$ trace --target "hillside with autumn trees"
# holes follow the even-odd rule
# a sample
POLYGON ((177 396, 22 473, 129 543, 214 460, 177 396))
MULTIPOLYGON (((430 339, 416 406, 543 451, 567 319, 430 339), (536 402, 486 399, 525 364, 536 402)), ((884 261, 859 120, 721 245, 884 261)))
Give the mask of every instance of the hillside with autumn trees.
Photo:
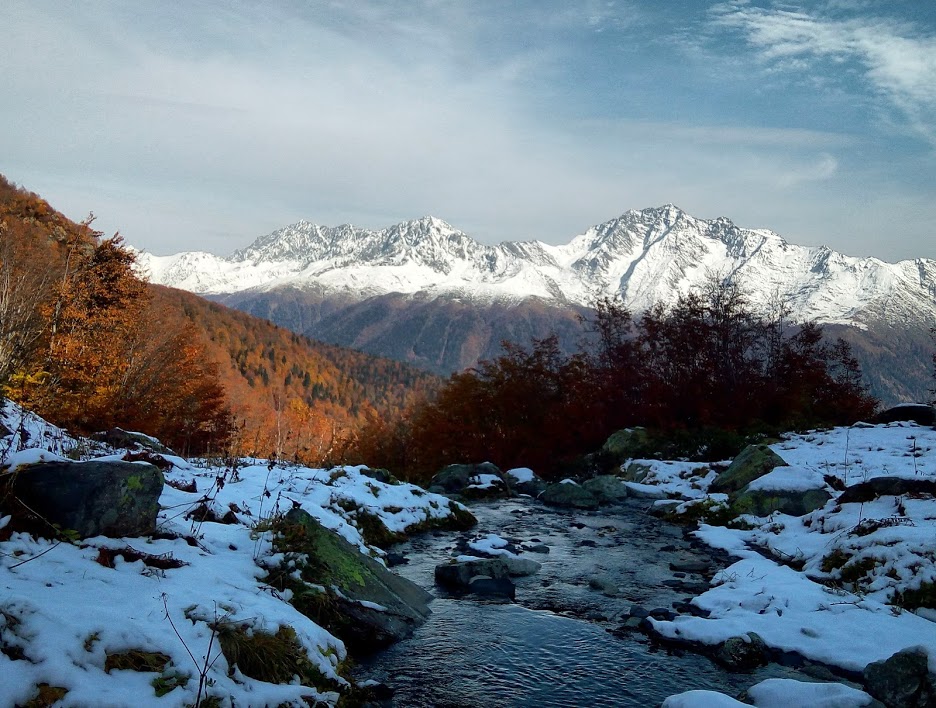
POLYGON ((0 384, 3 394, 75 433, 86 434, 119 426, 155 435, 180 452, 258 454, 319 462, 338 459, 364 423, 391 415, 439 384, 437 378, 403 364, 308 340, 269 323, 180 291, 148 285, 135 274, 135 255, 118 236, 108 239, 93 229, 93 222, 73 223, 42 199, 0 176, 0 384))

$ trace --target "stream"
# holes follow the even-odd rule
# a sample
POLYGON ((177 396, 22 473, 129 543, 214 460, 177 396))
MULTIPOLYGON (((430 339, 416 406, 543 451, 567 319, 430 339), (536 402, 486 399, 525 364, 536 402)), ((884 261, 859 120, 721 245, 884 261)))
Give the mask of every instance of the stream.
POLYGON ((714 689, 734 696, 763 679, 775 677, 804 678, 792 668, 772 664, 749 674, 730 674, 703 656, 657 647, 642 633, 617 631, 634 604, 650 610, 684 602, 708 587, 707 579, 724 564, 703 547, 684 537, 682 529, 646 515, 646 500, 634 500, 595 512, 557 510, 523 498, 471 505, 480 525, 466 533, 437 532, 412 539, 392 550, 403 553, 409 561, 393 570, 435 594, 430 619, 410 638, 358 663, 355 678, 380 680, 396 692, 384 705, 404 707, 456 707, 531 706, 544 707, 657 706, 669 695, 693 689, 714 689), (467 551, 465 541, 493 532, 519 546, 548 546, 549 553, 523 551, 522 556, 543 563, 537 574, 516 579, 516 603, 467 596, 455 597, 434 585, 434 566, 467 551), (673 572, 669 563, 701 568, 701 572, 673 572))

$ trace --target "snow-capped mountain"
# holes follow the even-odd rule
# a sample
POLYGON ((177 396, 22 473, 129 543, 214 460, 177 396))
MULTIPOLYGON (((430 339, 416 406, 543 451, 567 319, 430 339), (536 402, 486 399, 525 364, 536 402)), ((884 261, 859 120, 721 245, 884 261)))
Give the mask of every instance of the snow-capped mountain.
POLYGON ((600 295, 618 295, 636 313, 659 301, 667 301, 704 283, 713 274, 736 279, 758 305, 778 297, 791 308, 794 319, 860 325, 871 321, 936 323, 936 260, 918 259, 891 264, 872 258, 848 257, 824 247, 806 247, 789 244, 771 230, 740 228, 727 219, 700 220, 671 205, 658 208, 629 211, 618 218, 591 228, 565 245, 554 246, 536 241, 484 245, 439 219, 427 217, 374 232, 346 225, 325 228, 303 221, 271 233, 225 258, 197 251, 162 257, 140 254, 139 262, 151 281, 204 294, 263 293, 285 286, 334 294, 354 301, 394 293, 431 297, 448 296, 483 303, 514 303, 530 298, 560 305, 587 305, 600 295))

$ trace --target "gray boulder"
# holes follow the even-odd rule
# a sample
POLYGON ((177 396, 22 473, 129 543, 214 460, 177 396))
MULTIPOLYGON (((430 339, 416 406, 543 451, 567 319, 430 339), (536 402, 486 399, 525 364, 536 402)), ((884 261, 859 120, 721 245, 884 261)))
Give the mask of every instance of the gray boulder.
POLYGON ((731 506, 732 512, 737 515, 744 514, 749 514, 762 517, 767 516, 776 511, 793 516, 801 516, 824 506, 831 499, 831 495, 823 489, 796 490, 751 490, 746 487, 732 497, 731 506))
POLYGON ((837 500, 838 503, 859 503, 868 502, 882 496, 925 495, 936 496, 936 481, 931 480, 895 477, 874 477, 865 482, 861 482, 851 486, 844 490, 837 500))
POLYGON ((632 462, 625 467, 622 465, 620 476, 624 481, 642 483, 651 470, 650 466, 640 463, 632 462))
POLYGON ((535 498, 545 490, 548 485, 544 480, 534 473, 520 474, 524 470, 518 469, 516 470, 508 470, 505 475, 512 491, 518 494, 525 494, 535 498))
POLYGON ((936 425, 936 407, 926 404, 912 403, 914 404, 902 404, 888 409, 876 415, 873 420, 874 423, 884 424, 894 422, 914 422, 920 425, 929 426, 936 425))
POLYGON ((411 635, 415 627, 423 623, 431 612, 429 606, 432 596, 417 585, 393 573, 333 531, 326 528, 302 509, 291 509, 285 516, 283 526, 274 547, 296 558, 301 581, 296 580, 291 568, 271 575, 267 580, 275 587, 292 590, 291 604, 344 641, 356 653, 368 653, 411 635), (324 593, 312 585, 328 588, 324 593))
POLYGON ((638 456, 646 448, 649 438, 646 430, 642 428, 623 429, 612 434, 602 446, 601 451, 621 461, 638 456))
POLYGON ((85 462, 54 462, 31 465, 0 477, 0 498, 6 511, 13 515, 15 524, 38 533, 63 532, 85 538, 102 535, 112 537, 135 537, 152 535, 156 529, 156 520, 164 481, 162 472, 152 464, 142 463, 89 461, 85 462))
POLYGON ((780 466, 787 466, 786 462, 766 445, 749 445, 735 458, 727 469, 716 477, 709 487, 709 492, 730 494, 739 491, 753 481, 780 466))
POLYGON ((509 496, 509 485, 502 471, 495 465, 489 462, 477 464, 454 464, 446 466, 433 477, 428 487, 428 491, 443 494, 457 494, 472 498, 493 498, 509 496), (478 484, 479 480, 484 479, 481 475, 493 475, 496 479, 492 485, 478 484))
POLYGON ((165 446, 157 439, 142 433, 127 431, 117 427, 106 431, 95 433, 90 436, 92 440, 106 444, 115 449, 140 450, 148 450, 155 453, 164 454, 174 454, 172 450, 165 446))
POLYGON ((461 561, 454 561, 437 565, 434 572, 436 582, 441 586, 459 590, 464 590, 468 589, 472 580, 479 576, 497 579, 531 575, 539 571, 542 566, 538 562, 523 558, 499 557, 497 558, 483 558, 461 561))
POLYGON ((619 502, 628 496, 628 491, 626 485, 617 477, 613 475, 601 475, 583 482, 582 487, 594 495, 600 504, 611 504, 619 502))
POLYGON ((591 510, 597 509, 599 505, 597 497, 591 492, 580 485, 567 482, 560 482, 548 486, 539 497, 542 503, 552 506, 591 510))
POLYGON ((897 653, 885 660, 871 663, 864 669, 863 676, 867 692, 890 708, 919 708, 936 706, 936 677, 928 671, 928 654, 921 648, 911 648, 897 653))
POLYGON ((719 647, 714 656, 715 660, 731 671, 749 671, 768 663, 767 654, 767 645, 759 635, 753 632, 749 632, 745 635, 732 637, 727 640, 719 647))

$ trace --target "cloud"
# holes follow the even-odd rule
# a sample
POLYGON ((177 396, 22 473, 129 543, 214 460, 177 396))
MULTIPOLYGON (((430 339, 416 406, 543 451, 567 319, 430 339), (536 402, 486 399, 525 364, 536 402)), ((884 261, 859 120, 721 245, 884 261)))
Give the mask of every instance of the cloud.
MULTIPOLYGON (((189 3, 182 19, 170 5, 106 1, 78 5, 50 0, 8 0, 0 79, 0 170, 79 219, 94 210, 105 233, 119 229, 131 244, 159 253, 196 248, 225 253, 298 218, 376 228, 431 213, 486 242, 533 237, 557 243, 627 210, 673 202, 702 217, 725 215, 744 225, 773 228, 797 243, 825 241, 831 211, 846 215, 834 228, 874 245, 876 233, 865 210, 894 202, 850 157, 867 145, 862 134, 763 121, 730 102, 700 122, 692 111, 670 109, 686 99, 654 70, 667 44, 652 23, 652 3, 531 1, 513 3, 416 0, 412 3, 325 0, 266 4, 212 0, 189 3), (664 110, 626 111, 632 101, 658 99, 664 110), (625 87, 635 83, 654 89, 633 98, 625 87), (862 187, 848 192, 841 186, 844 175, 862 187)), ((920 198, 909 227, 922 235, 936 219, 936 205, 920 198)), ((811 62, 813 53, 787 55, 811 62)))
MULTIPOLYGON (((811 68, 817 60, 824 59, 840 62, 853 61, 858 63, 862 77, 892 108, 896 108, 915 132, 936 148, 936 36, 924 33, 912 24, 874 17, 835 19, 816 12, 783 9, 778 7, 762 8, 743 2, 731 2, 715 6, 710 13, 715 26, 740 31, 764 63, 781 71, 800 71, 811 68)), ((851 3, 838 3, 835 9, 850 8, 851 3)))

